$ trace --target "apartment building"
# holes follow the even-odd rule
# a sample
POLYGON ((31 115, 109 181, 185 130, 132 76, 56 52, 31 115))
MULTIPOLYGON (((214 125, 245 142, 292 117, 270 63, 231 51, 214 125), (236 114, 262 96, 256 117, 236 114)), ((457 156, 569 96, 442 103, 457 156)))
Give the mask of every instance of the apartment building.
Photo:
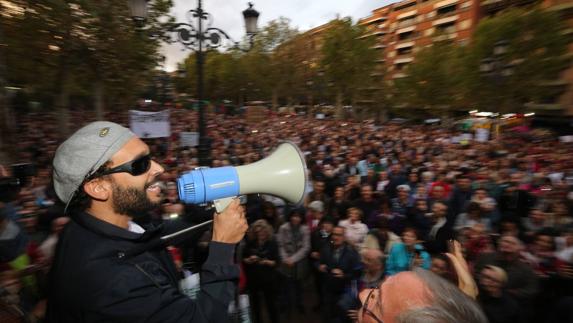
POLYGON ((384 66, 386 80, 391 80, 405 76, 404 71, 406 67, 414 61, 414 53, 438 40, 450 39, 461 44, 468 43, 479 19, 479 0, 405 0, 374 10, 371 16, 359 20, 359 24, 364 25, 370 31, 369 35, 378 37, 378 43, 377 48, 382 51, 378 63, 384 66))
MULTIPOLYGON (((366 26, 369 32, 365 37, 377 37, 377 43, 376 48, 380 50, 377 69, 373 71, 372 75, 383 75, 388 82, 406 76, 404 71, 406 67, 414 62, 414 56, 417 51, 439 40, 450 39, 463 45, 469 43, 477 25, 482 18, 494 15, 510 8, 531 5, 539 3, 548 10, 555 11, 570 26, 563 32, 571 37, 570 51, 573 55, 573 2, 569 0, 404 0, 373 10, 370 16, 360 19, 358 23, 366 26)), ((562 91, 555 91, 561 94, 553 98, 547 98, 544 102, 528 105, 528 110, 547 115, 566 115, 573 116, 573 67, 563 72, 560 79, 548 82, 547 86, 561 87, 562 91)))

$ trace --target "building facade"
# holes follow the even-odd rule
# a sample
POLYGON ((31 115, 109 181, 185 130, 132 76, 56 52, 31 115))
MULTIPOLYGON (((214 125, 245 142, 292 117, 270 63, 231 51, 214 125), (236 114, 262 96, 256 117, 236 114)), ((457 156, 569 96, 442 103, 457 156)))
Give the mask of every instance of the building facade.
MULTIPOLYGON (((569 0, 404 0, 373 10, 370 16, 360 19, 358 23, 365 26, 368 30, 366 37, 377 37, 376 49, 381 50, 377 62, 379 66, 372 74, 382 76, 389 82, 406 76, 405 71, 406 67, 414 62, 415 53, 436 41, 448 39, 462 45, 469 43, 480 19, 497 14, 510 8, 540 4, 547 10, 555 11, 569 27, 563 32, 571 38, 569 53, 573 54, 573 1, 569 0)), ((526 109, 541 115, 554 116, 573 116, 573 66, 563 72, 560 79, 547 82, 547 86, 559 87, 558 95, 543 102, 527 105, 526 109)))
POLYGON ((448 39, 463 45, 468 43, 479 19, 479 0, 405 0, 374 10, 371 16, 361 19, 358 23, 364 25, 372 32, 367 35, 377 36, 379 44, 377 46, 381 51, 379 63, 384 65, 386 80, 391 80, 406 76, 404 72, 405 68, 414 61, 415 53, 436 41, 448 39))

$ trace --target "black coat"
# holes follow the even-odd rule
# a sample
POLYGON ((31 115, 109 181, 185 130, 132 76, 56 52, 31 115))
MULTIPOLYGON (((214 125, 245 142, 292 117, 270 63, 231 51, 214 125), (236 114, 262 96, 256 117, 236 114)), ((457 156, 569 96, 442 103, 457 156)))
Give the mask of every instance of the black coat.
POLYGON ((335 294, 339 294, 344 292, 345 288, 349 287, 351 280, 359 278, 362 272, 362 264, 360 256, 357 251, 347 244, 345 243, 341 248, 339 257, 337 261, 334 256, 335 252, 334 246, 331 243, 325 246, 320 254, 320 265, 324 264, 327 268, 327 272, 325 276, 325 286, 328 292, 335 294), (344 277, 340 278, 336 278, 331 273, 331 269, 341 269, 344 273, 344 277))
POLYGON ((255 239, 246 243, 243 255, 243 259, 249 258, 249 257, 254 255, 262 259, 275 261, 275 266, 269 266, 256 263, 250 264, 244 264, 245 272, 247 276, 247 282, 250 287, 265 287, 265 285, 273 285, 276 281, 277 276, 276 273, 276 268, 278 265, 280 260, 278 246, 276 239, 272 238, 269 241, 265 241, 263 245, 259 245, 255 239))
POLYGON ((235 286, 234 281, 238 276, 238 267, 232 264, 234 245, 211 242, 209 256, 202 269, 201 276, 201 290, 195 302, 178 291, 178 276, 172 261, 165 249, 145 252, 128 259, 119 259, 118 253, 140 245, 164 233, 158 228, 151 228, 142 234, 134 233, 98 219, 86 213, 81 213, 74 217, 62 233, 57 248, 50 277, 47 316, 46 322, 190 322, 228 322, 227 312, 228 304, 234 298, 235 286))

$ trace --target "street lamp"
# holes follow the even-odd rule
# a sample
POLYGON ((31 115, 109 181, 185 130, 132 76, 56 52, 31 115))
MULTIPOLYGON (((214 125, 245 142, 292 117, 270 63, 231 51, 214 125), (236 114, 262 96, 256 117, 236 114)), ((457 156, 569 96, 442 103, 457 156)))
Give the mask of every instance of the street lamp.
POLYGON ((258 32, 257 28, 257 24, 259 15, 259 12, 253 9, 253 4, 250 2, 248 3, 249 7, 245 10, 243 11, 243 15, 245 23, 246 33, 249 38, 251 48, 253 45, 254 37, 257 33, 258 32))
MULTIPOLYGON (((240 48, 238 42, 232 40, 230 36, 224 31, 215 27, 211 27, 211 15, 203 10, 202 5, 202 0, 198 0, 197 8, 187 12, 187 18, 190 23, 175 23, 169 28, 168 32, 173 33, 173 37, 167 42, 172 43, 177 42, 196 53, 197 77, 197 96, 199 109, 198 131, 199 129, 199 163, 203 166, 208 166, 210 162, 209 154, 210 152, 210 139, 206 137, 205 118, 205 113, 203 104, 204 74, 204 50, 214 49, 220 47, 227 42, 231 43, 233 47, 247 52, 252 46, 254 37, 257 33, 257 24, 259 13, 253 9, 253 4, 249 2, 249 7, 242 12, 245 22, 246 33, 249 38, 249 48, 240 48), (209 20, 207 26, 203 26, 205 20, 209 20), (193 19, 196 19, 196 26, 193 25, 193 19)), ((128 0, 129 5, 133 19, 136 23, 140 24, 145 21, 147 14, 147 0, 128 0)))
POLYGON ((129 0, 128 4, 130 9, 131 15, 132 18, 137 26, 143 26, 147 17, 147 4, 148 0, 129 0))

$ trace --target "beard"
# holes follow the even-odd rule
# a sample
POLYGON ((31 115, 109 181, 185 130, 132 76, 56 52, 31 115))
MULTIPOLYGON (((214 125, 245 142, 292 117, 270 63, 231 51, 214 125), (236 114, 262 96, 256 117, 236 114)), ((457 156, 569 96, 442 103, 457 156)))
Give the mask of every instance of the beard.
POLYGON ((132 187, 122 188, 114 182, 112 184, 113 200, 113 204, 112 204, 114 212, 127 215, 134 219, 144 217, 149 212, 160 205, 160 202, 154 202, 150 200, 146 193, 147 184, 143 189, 132 187))

